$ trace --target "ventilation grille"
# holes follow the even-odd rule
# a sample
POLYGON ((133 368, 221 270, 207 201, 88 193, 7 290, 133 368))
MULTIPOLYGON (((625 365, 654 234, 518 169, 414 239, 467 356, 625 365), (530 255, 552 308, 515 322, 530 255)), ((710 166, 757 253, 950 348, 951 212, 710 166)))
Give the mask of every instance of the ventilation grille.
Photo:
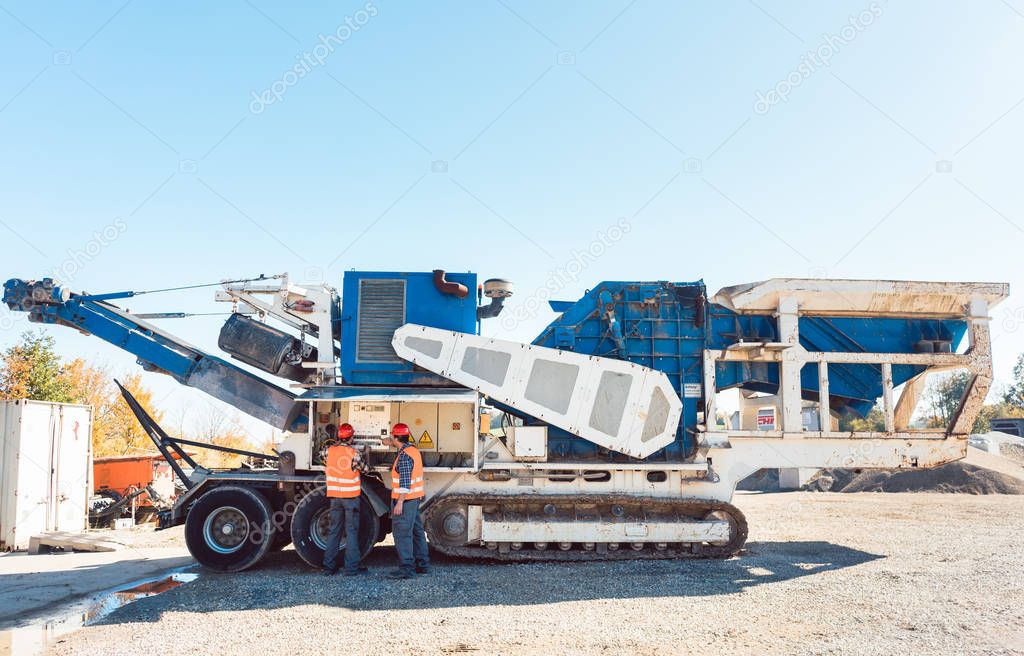
POLYGON ((391 345, 394 331, 405 323, 405 281, 400 279, 364 279, 360 281, 359 296, 359 312, 356 350, 358 362, 402 362, 391 345))

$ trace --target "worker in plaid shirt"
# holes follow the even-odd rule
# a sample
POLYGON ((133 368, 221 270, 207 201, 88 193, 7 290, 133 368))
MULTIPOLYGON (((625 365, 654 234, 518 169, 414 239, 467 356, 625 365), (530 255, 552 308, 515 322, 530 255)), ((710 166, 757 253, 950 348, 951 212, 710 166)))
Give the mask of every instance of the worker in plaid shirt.
POLYGON ((430 571, 428 549, 422 519, 420 515, 420 505, 425 495, 421 452, 411 443, 411 433, 407 425, 399 423, 392 428, 391 435, 384 441, 390 446, 398 450, 392 469, 392 532, 399 559, 399 568, 389 574, 389 578, 408 579, 417 574, 426 574, 430 571))

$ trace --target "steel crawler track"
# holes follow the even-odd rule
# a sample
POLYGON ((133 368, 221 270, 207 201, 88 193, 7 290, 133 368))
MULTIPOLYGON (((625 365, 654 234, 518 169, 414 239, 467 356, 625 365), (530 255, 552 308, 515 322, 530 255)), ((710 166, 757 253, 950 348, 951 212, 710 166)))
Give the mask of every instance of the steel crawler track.
POLYGON ((747 521, 742 512, 731 503, 698 499, 641 498, 634 496, 597 495, 593 496, 533 497, 490 495, 451 495, 436 499, 426 511, 424 524, 432 547, 449 556, 514 562, 537 561, 563 561, 691 559, 727 558, 737 554, 742 548, 748 536, 747 521), (521 515, 525 513, 540 515, 544 506, 555 506, 555 515, 567 516, 570 511, 576 516, 580 509, 592 516, 596 508, 618 506, 641 510, 645 513, 702 519, 710 512, 724 512, 733 523, 732 538, 725 546, 702 543, 673 543, 663 550, 657 550, 653 544, 647 544, 639 552, 623 542, 617 550, 609 550, 606 544, 597 543, 592 550, 586 550, 575 544, 572 549, 563 551, 553 544, 544 550, 535 549, 532 543, 524 543, 520 550, 499 547, 491 549, 481 545, 468 545, 444 534, 443 521, 452 512, 470 505, 484 506, 486 514, 521 515))

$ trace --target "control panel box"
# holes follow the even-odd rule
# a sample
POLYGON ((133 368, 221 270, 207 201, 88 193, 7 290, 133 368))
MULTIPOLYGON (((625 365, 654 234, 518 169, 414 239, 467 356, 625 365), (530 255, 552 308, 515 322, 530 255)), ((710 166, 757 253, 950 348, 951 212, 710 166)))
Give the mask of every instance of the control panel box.
POLYGON ((514 426, 509 429, 507 446, 516 459, 538 461, 545 460, 547 456, 547 426, 514 426))
POLYGON ((462 393, 447 391, 443 394, 384 394, 379 398, 342 399, 317 400, 311 404, 313 420, 309 436, 302 436, 310 442, 311 460, 314 465, 322 464, 326 449, 334 440, 339 426, 344 423, 352 424, 356 442, 375 452, 386 452, 390 450, 379 441, 389 434, 396 423, 405 423, 410 429, 412 444, 425 454, 459 454, 468 457, 474 452, 479 406, 478 396, 471 392, 462 393))

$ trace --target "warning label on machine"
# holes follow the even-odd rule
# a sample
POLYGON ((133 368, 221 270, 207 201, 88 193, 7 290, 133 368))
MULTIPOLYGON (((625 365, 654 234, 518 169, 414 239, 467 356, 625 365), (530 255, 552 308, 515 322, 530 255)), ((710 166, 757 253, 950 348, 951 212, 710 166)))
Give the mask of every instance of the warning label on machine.
POLYGON ((434 448, 434 443, 431 438, 431 437, 427 431, 424 431, 421 436, 417 443, 418 449, 430 449, 434 448))
POLYGON ((701 383, 685 383, 683 391, 684 393, 684 398, 700 398, 701 394, 701 383))

